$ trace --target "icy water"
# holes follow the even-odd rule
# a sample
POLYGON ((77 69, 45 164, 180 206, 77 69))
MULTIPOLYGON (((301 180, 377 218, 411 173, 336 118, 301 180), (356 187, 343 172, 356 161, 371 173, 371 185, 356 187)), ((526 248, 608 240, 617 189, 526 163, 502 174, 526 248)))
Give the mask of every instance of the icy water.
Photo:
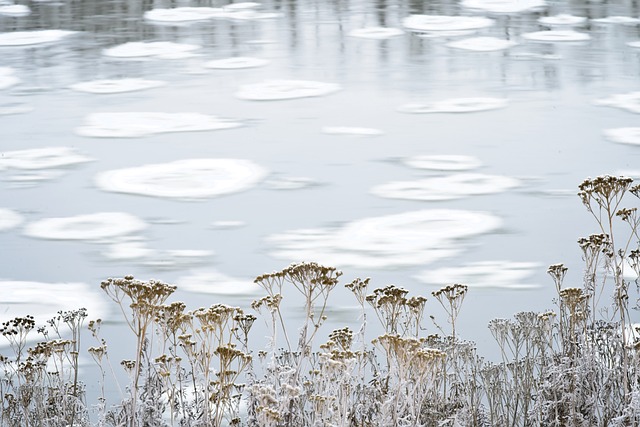
MULTIPOLYGON (((301 261, 315 261, 343 269, 343 283, 370 276, 374 287, 392 283, 426 296, 441 286, 459 281, 470 286, 458 329, 464 338, 478 341, 481 351, 492 348, 485 324, 493 318, 552 307, 553 284, 544 271, 549 264, 563 262, 571 268, 567 285, 580 284, 581 268, 577 239, 597 230, 575 194, 582 179, 604 173, 640 175, 640 134, 637 115, 640 107, 640 12, 636 2, 502 1, 265 1, 261 3, 37 0, 27 2, 0 0, 0 319, 31 313, 42 322, 58 310, 87 306, 90 316, 114 321, 105 329, 115 347, 124 328, 113 305, 98 289, 102 279, 130 274, 141 279, 155 278, 180 286, 174 297, 195 308, 221 302, 247 307, 260 292, 252 283, 253 277, 301 261)), ((356 321, 355 301, 344 291, 336 291, 326 330, 356 321)), ((292 324, 301 313, 288 311, 292 324)), ((437 314, 435 300, 427 308, 437 314)))

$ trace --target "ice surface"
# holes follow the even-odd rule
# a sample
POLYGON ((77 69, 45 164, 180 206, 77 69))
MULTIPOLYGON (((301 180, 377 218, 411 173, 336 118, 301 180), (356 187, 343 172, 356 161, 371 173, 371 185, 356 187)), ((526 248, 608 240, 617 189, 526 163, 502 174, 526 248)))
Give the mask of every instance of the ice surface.
MULTIPOLYGON (((81 283, 45 283, 41 282, 0 280, 0 294, 2 294, 3 308, 0 312, 0 322, 4 322, 17 317, 23 317, 27 315, 33 315, 37 325, 43 325, 48 320, 57 315, 58 311, 70 311, 85 308, 89 317, 93 319, 100 318, 107 318, 111 313, 102 292, 98 286, 81 283)), ((5 345, 7 341, 2 339, 1 347, 5 345)), ((42 337, 34 332, 33 336, 42 337)))
POLYGON ((0 67, 0 90, 8 88, 20 82, 20 79, 14 75, 16 71, 12 68, 6 67, 0 67))
POLYGON ((130 78, 124 78, 122 79, 106 79, 96 80, 78 83, 71 85, 70 88, 77 91, 99 94, 107 94, 128 92, 149 89, 163 86, 167 84, 165 81, 130 78))
POLYGON ((0 157, 0 169, 13 169, 30 170, 60 168, 93 161, 94 159, 77 153, 76 149, 69 147, 47 147, 40 148, 10 151, 4 151, 0 157))
POLYGON ((398 214, 360 219, 348 223, 338 228, 299 229, 269 236, 266 240, 272 248, 271 255, 277 258, 290 260, 313 259, 325 264, 340 267, 384 268, 427 264, 438 260, 456 255, 464 249, 463 239, 494 231, 501 226, 501 220, 490 213, 459 210, 436 209, 407 212, 398 214))
POLYGON ((189 292, 230 296, 254 296, 258 295, 262 292, 262 288, 257 284, 253 283, 253 280, 249 278, 241 278, 231 277, 215 270, 203 270, 177 279, 176 283, 179 290, 183 290, 189 292))
POLYGON ((25 46, 59 41, 68 36, 76 33, 75 31, 59 30, 37 30, 33 31, 9 32, 0 33, 0 46, 25 46))
POLYGON ((447 46, 454 48, 483 52, 488 51, 495 51, 507 49, 517 44, 516 42, 509 40, 501 39, 494 37, 476 37, 472 38, 469 38, 448 43, 447 46))
POLYGON ((21 224, 23 220, 22 216, 16 212, 12 210, 4 208, 0 208, 0 231, 7 230, 15 227, 21 224))
POLYGON ((275 190, 295 190, 307 188, 320 184, 317 181, 311 178, 303 177, 283 177, 281 178, 275 178, 265 181, 265 185, 270 189, 275 190))
POLYGON ((599 23, 604 24, 612 24, 631 25, 635 25, 640 24, 640 19, 632 17, 626 16, 607 16, 609 17, 591 19, 591 22, 599 23))
POLYGON ((129 42, 110 48, 104 50, 103 55, 118 58, 136 58, 153 57, 163 59, 178 59, 191 56, 195 50, 201 49, 199 45, 189 44, 185 44, 170 42, 129 42))
POLYGON ((387 39, 399 36, 405 33, 402 30, 397 28, 377 27, 367 27, 365 28, 355 29, 349 32, 349 36, 361 38, 381 40, 387 39))
POLYGON ((604 133, 605 138, 613 142, 625 144, 636 145, 640 145, 640 127, 623 127, 619 128, 614 128, 605 130, 604 133))
POLYGON ((297 80, 268 80, 263 82, 245 85, 241 86, 239 90, 236 94, 238 98, 250 100, 283 100, 308 97, 324 96, 338 91, 342 88, 336 84, 313 81, 297 80))
POLYGON ((208 61, 203 64, 205 68, 220 69, 239 69, 259 67, 267 65, 270 61, 263 59, 259 58, 247 57, 233 57, 229 58, 208 61))
POLYGON ((0 6, 0 15, 15 17, 22 17, 30 15, 31 11, 29 7, 25 5, 14 4, 10 5, 0 6))
POLYGON ((252 187, 262 180, 267 174, 266 170, 260 166, 248 160, 240 159, 187 159, 161 164, 153 164, 130 168, 107 171, 97 175, 96 183, 99 188, 109 191, 136 194, 148 196, 193 200, 202 199, 243 191, 252 187))
POLYGON ((439 15, 411 15, 403 19, 403 26, 407 29, 411 31, 421 32, 458 31, 477 30, 489 27, 494 25, 494 20, 484 17, 453 16, 439 15))
POLYGON ((419 155, 404 159, 403 163, 412 168, 423 169, 446 171, 454 171, 469 170, 477 168, 482 165, 481 161, 475 157, 462 155, 419 155))
POLYGON ((406 104, 399 107, 398 111, 406 113, 418 114, 431 113, 463 113, 487 111, 507 107, 508 101, 502 98, 480 97, 471 97, 469 98, 453 98, 435 102, 425 103, 406 104))
POLYGON ((557 27, 568 26, 578 26, 583 24, 587 21, 587 17, 576 16, 568 14, 559 14, 557 15, 541 17, 538 20, 538 22, 544 25, 552 27, 559 26, 557 27))
POLYGON ((501 14, 516 14, 525 12, 538 11, 545 8, 547 5, 546 1, 542 0, 463 0, 461 3, 462 6, 472 9, 481 10, 492 13, 501 14))
POLYGON ((378 136, 383 134, 383 131, 374 128, 354 127, 346 127, 323 127, 322 132, 326 134, 341 135, 367 136, 378 136))
POLYGON ((144 18, 149 21, 161 23, 180 23, 200 21, 224 16, 225 12, 222 8, 202 7, 176 7, 178 8, 164 9, 154 9, 144 12, 144 18))
POLYGON ((235 128, 241 126, 241 122, 220 118, 216 116, 190 112, 184 113, 140 112, 110 112, 106 113, 95 113, 88 115, 85 119, 85 125, 76 129, 76 133, 82 136, 112 138, 131 138, 148 136, 156 134, 172 132, 209 131, 235 128))
POLYGON ((527 40, 542 42, 574 42, 587 41, 591 39, 590 35, 586 33, 583 33, 572 30, 544 30, 546 31, 541 31, 526 33, 522 34, 522 37, 527 40))
POLYGON ((147 224, 136 216, 127 213, 119 212, 101 212, 98 213, 56 218, 47 218, 27 224, 25 228, 24 234, 31 237, 46 239, 67 240, 101 240, 125 235, 137 232, 146 228, 147 224))
POLYGON ((473 195, 491 194, 505 191, 516 187, 521 183, 517 179, 504 176, 470 173, 461 173, 447 176, 427 178, 418 180, 392 182, 373 187, 371 193, 380 197, 413 200, 431 201, 450 200, 473 195))
POLYGON ((420 281, 440 286, 445 286, 454 283, 460 283, 477 288, 491 288, 524 289, 538 288, 539 285, 525 283, 535 272, 536 270, 541 268, 541 264, 530 262, 496 261, 485 261, 471 263, 459 266, 435 269, 422 272, 414 277, 420 281))
POLYGON ((619 108, 626 110, 631 112, 640 114, 640 92, 630 92, 630 93, 611 95, 610 97, 599 99, 594 102, 595 105, 608 106, 619 108))

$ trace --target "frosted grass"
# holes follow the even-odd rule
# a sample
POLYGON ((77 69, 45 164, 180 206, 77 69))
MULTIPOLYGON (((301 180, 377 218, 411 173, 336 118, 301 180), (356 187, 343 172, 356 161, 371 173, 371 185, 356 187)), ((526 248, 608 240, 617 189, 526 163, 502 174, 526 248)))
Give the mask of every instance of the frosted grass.
POLYGON ((153 164, 136 167, 106 171, 97 175, 95 179, 96 184, 101 190, 157 197, 161 197, 186 200, 193 200, 204 199, 239 192, 252 188, 266 176, 267 172, 264 168, 248 160, 240 159, 188 159, 160 164, 153 164))

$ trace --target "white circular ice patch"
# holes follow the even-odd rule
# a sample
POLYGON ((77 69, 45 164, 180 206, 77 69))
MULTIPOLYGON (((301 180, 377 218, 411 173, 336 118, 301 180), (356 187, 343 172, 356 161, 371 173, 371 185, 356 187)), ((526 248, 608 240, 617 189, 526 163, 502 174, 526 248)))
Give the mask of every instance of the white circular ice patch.
POLYGON ((54 42, 61 40, 65 37, 75 33, 75 31, 59 30, 38 30, 34 31, 10 32, 0 33, 0 46, 26 46, 30 45, 54 42))
POLYGON ((441 177, 435 177, 412 181, 405 181, 393 182, 373 187, 371 193, 381 197, 411 200, 432 201, 451 200, 467 196, 497 193, 516 187, 520 184, 519 180, 504 176, 490 175, 474 173, 462 173, 441 177))
POLYGON ((7 67, 0 67, 0 90, 8 88, 20 82, 20 79, 13 74, 15 73, 14 69, 7 67))
POLYGON ((640 113, 640 92, 629 92, 631 93, 613 95, 609 97, 600 99, 594 102, 595 105, 608 106, 619 108, 635 113, 640 113))
POLYGON ((260 294, 262 290, 261 286, 255 283, 250 279, 237 278, 228 276, 216 270, 207 270, 198 272, 178 279, 176 283, 179 290, 183 290, 188 292, 230 296, 254 296, 260 294))
POLYGON ((44 148, 28 149, 2 152, 0 156, 0 169, 6 168, 11 169, 31 170, 42 169, 60 168, 93 161, 94 159, 77 153, 72 147, 46 147, 44 148))
POLYGON ((214 69, 237 69, 252 68, 259 67, 267 65, 269 61, 265 59, 249 57, 232 57, 228 58, 216 60, 212 60, 204 63, 204 67, 214 69))
POLYGON ((234 3, 228 4, 223 6, 223 9, 229 11, 237 11, 242 10, 253 9, 257 8, 261 6, 261 3, 255 2, 237 2, 239 3, 234 3))
POLYGON ((351 222, 339 228, 326 228, 294 230, 269 236, 266 241, 274 248, 271 254, 275 257, 291 260, 312 259, 325 264, 339 267, 350 266, 366 268, 383 268, 425 264, 456 255, 464 249, 461 239, 468 238, 496 230, 501 224, 501 220, 493 215, 481 212, 442 209, 415 211, 392 215, 362 219, 351 222))
POLYGON ((403 19, 403 26, 410 31, 421 32, 456 31, 478 30, 489 27, 494 24, 494 20, 488 18, 482 17, 452 16, 440 15, 411 15, 403 19))
POLYGON ((531 289, 539 287, 538 285, 523 283, 534 274, 536 269, 540 268, 540 264, 531 262, 493 261, 485 261, 483 262, 476 262, 460 266, 424 271, 414 277, 420 281, 441 286, 457 283, 465 284, 471 287, 483 288, 531 289))
MULTIPOLYGON (((3 296, 3 308, 0 312, 0 322, 5 322, 16 317, 22 317, 33 314, 37 325, 41 325, 57 315, 58 311, 70 311, 85 308, 90 318, 106 318, 110 313, 109 304, 105 304, 105 300, 99 287, 82 283, 50 283, 23 281, 0 281, 0 292, 3 296)), ((3 340, 2 347, 7 341, 3 340)))
POLYGON ((367 27, 365 28, 357 29, 350 31, 348 35, 354 37, 370 39, 381 40, 387 39, 399 36, 405 33, 398 28, 378 27, 367 27))
POLYGON ((17 5, 16 4, 12 5, 0 6, 0 15, 15 17, 24 17, 30 15, 31 11, 29 7, 25 5, 17 5))
POLYGON ((418 169, 424 169, 444 171, 457 171, 474 169, 480 167, 482 164, 480 160, 472 156, 456 155, 420 155, 416 156, 410 157, 403 161, 406 166, 418 169))
POLYGON ((100 213, 81 215, 69 217, 43 219, 29 224, 25 228, 24 234, 31 237, 46 239, 67 240, 100 240, 130 234, 146 228, 147 224, 137 217, 130 214, 119 212, 100 212, 100 213))
POLYGON ((209 131, 235 128, 241 126, 239 122, 199 113, 173 113, 151 112, 114 112, 112 113, 94 113, 87 116, 85 120, 85 125, 76 129, 76 133, 82 136, 93 137, 118 138, 129 138, 142 137, 156 134, 172 132, 209 131))
POLYGON ((463 0, 461 4, 465 7, 472 9, 481 10, 492 13, 501 14, 514 14, 540 10, 546 7, 547 5, 546 1, 542 0, 463 0))
POLYGON ((323 127, 322 132, 326 134, 339 135, 369 136, 378 136, 384 134, 381 130, 373 128, 353 127, 323 127))
POLYGON ((306 177, 284 177, 282 178, 272 179, 265 181, 265 185, 270 189, 275 190, 296 190, 308 188, 319 184, 316 180, 306 177))
POLYGON ((592 22, 603 24, 608 24, 629 25, 635 25, 640 24, 640 19, 627 16, 607 16, 609 17, 591 19, 591 23, 592 22))
POLYGON ((262 101, 263 100, 283 100, 310 97, 324 96, 338 91, 342 88, 336 84, 313 81, 297 80, 268 80, 263 82, 241 86, 236 96, 241 99, 262 101))
POLYGON ((16 212, 9 209, 4 208, 0 208, 0 231, 1 231, 13 228, 19 225, 23 220, 22 216, 16 212))
POLYGON ((254 186, 266 176, 266 170, 251 161, 242 159, 190 159, 161 164, 155 164, 103 172, 96 176, 96 184, 101 190, 150 196, 183 199, 200 199, 219 196, 246 190, 254 186))
POLYGON ((168 59, 187 57, 192 55, 193 51, 200 49, 200 45, 173 43, 175 42, 129 42, 110 48, 106 49, 102 52, 106 56, 118 58, 129 58, 152 57, 168 59))
POLYGON ((475 37, 473 38, 469 38, 448 43, 447 46, 454 48, 482 52, 504 50, 509 48, 517 44, 516 42, 509 40, 501 39, 493 37, 475 37))
POLYGON ((501 98, 481 97, 472 97, 468 98, 453 98, 435 102, 422 104, 406 104, 397 108, 400 112, 416 114, 433 113, 463 113, 487 111, 506 107, 509 102, 505 99, 501 98))
POLYGON ((591 39, 590 35, 586 33, 583 33, 572 30, 544 30, 546 31, 531 32, 522 34, 522 37, 527 40, 541 42, 576 42, 587 41, 591 39))
POLYGON ((121 79, 106 79, 96 80, 78 83, 71 85, 70 88, 77 91, 99 94, 107 94, 129 92, 149 89, 163 86, 167 84, 165 81, 140 79, 134 78, 125 78, 121 79))
POLYGON ((552 27, 573 26, 578 26, 583 24, 587 21, 587 17, 576 16, 568 14, 558 14, 558 15, 542 17, 537 20, 541 24, 552 27))
POLYGON ((162 9, 154 9, 144 12, 144 18, 149 21, 161 23, 180 23, 200 21, 224 16, 225 12, 222 8, 200 7, 176 7, 178 8, 162 9))
POLYGON ((605 138, 613 142, 625 144, 636 145, 640 145, 640 127, 624 127, 620 128, 614 128, 605 130, 604 133, 605 138))

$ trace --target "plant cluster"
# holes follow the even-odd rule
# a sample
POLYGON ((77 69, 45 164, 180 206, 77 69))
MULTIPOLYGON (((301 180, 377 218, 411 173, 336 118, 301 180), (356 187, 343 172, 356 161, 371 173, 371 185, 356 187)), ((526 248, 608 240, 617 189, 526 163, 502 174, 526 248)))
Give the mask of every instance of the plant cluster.
POLYGON ((626 195, 639 196, 640 190, 629 178, 602 176, 582 182, 579 196, 598 226, 597 232, 578 241, 586 265, 581 286, 564 286, 567 269, 562 263, 547 268, 556 288, 555 309, 542 312, 520 312, 511 319, 493 319, 488 326, 499 348, 499 359, 490 363, 478 355, 474 343, 462 340, 456 324, 469 288, 462 284, 449 284, 431 294, 446 315, 447 327, 441 327, 432 316, 426 316, 427 297, 409 295, 408 291, 394 284, 369 290, 370 279, 356 279, 345 285, 359 305, 361 329, 341 328, 325 332, 330 296, 339 283, 341 271, 311 262, 293 264, 283 270, 256 277, 266 295, 250 304, 255 315, 222 303, 189 311, 183 302, 166 302, 177 287, 154 280, 142 281, 129 277, 105 280, 100 286, 121 310, 136 342, 131 357, 112 368, 107 343, 100 335, 101 320, 89 321, 87 327, 98 344, 87 349, 99 368, 102 395, 96 405, 87 405, 84 385, 78 378, 78 359, 86 310, 63 312, 39 329, 31 316, 9 320, 0 327, 13 356, 0 356, 0 421, 2 426, 247 426, 251 427, 444 426, 640 426, 640 333, 630 319, 632 311, 640 308, 640 300, 630 298, 640 275, 639 220, 636 208, 621 207, 626 195), (119 403, 107 403, 104 390, 108 371, 124 371, 128 378, 119 403), (251 328, 260 315, 269 331, 270 341, 264 350, 250 349, 251 328), (299 325, 290 325, 291 317, 282 315, 290 298, 303 311, 299 325), (370 317, 379 324, 380 336, 368 337, 370 317), (27 339, 32 332, 42 334, 42 340, 30 348, 27 339), (434 322, 437 333, 427 333, 427 318, 434 322))

